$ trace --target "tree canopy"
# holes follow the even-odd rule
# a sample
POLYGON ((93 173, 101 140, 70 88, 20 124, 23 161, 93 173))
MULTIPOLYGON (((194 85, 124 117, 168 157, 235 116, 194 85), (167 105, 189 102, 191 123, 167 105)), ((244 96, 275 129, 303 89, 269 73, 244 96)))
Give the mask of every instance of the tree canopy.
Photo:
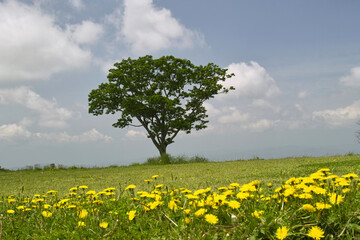
POLYGON ((152 56, 148 55, 137 59, 128 58, 114 64, 114 68, 109 69, 108 82, 100 84, 97 89, 92 90, 89 94, 89 113, 96 115, 121 113, 121 117, 112 126, 122 128, 129 126, 143 127, 161 155, 166 153, 167 146, 175 141, 173 140, 181 130, 189 134, 193 129, 198 130, 206 128, 208 122, 204 102, 220 93, 226 93, 233 88, 225 88, 220 83, 233 75, 227 73, 227 69, 223 69, 212 63, 202 66, 196 66, 188 60, 176 58, 172 56, 164 56, 154 60, 152 56))

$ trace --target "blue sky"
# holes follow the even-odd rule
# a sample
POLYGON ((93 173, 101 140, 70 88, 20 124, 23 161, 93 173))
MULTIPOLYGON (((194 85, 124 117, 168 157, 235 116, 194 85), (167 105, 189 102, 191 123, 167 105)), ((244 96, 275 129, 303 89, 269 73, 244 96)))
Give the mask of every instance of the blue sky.
POLYGON ((0 2, 0 166, 13 169, 36 164, 55 164, 90 166, 125 165, 142 161, 159 153, 141 128, 116 129, 110 125, 117 120, 116 115, 96 117, 88 114, 87 94, 106 80, 107 71, 116 62, 128 57, 135 58, 148 54, 158 57, 168 55, 189 59, 196 65, 212 62, 235 73, 235 77, 226 81, 224 85, 234 85, 237 89, 228 95, 217 96, 206 104, 210 122, 208 128, 188 135, 181 133, 167 149, 171 155, 200 155, 218 161, 257 157, 266 158, 300 156, 318 156, 338 154, 358 153, 360 146, 354 134, 360 127, 357 123, 360 118, 360 14, 360 3, 356 1, 299 1, 181 0, 109 0, 105 1, 89 0, 9 0, 0 2))

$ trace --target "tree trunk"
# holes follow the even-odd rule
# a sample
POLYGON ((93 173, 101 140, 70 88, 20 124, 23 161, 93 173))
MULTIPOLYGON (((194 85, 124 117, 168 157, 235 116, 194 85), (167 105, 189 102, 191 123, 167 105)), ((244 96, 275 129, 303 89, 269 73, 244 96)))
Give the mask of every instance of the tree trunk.
POLYGON ((159 145, 161 146, 157 147, 160 154, 160 156, 166 155, 167 154, 166 150, 166 146, 162 145, 159 145))
POLYGON ((160 162, 163 164, 170 164, 170 158, 168 154, 166 152, 166 145, 160 145, 158 148, 158 150, 160 154, 160 162))

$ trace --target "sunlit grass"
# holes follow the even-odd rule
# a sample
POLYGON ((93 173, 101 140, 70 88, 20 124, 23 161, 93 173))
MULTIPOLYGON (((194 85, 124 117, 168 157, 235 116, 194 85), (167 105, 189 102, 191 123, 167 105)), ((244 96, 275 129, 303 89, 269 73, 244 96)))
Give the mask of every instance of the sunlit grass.
POLYGON ((102 239, 106 238, 121 239, 250 239, 321 239, 321 232, 328 239, 353 239, 360 236, 360 202, 359 183, 360 155, 313 158, 306 157, 298 158, 200 163, 165 165, 143 165, 87 169, 71 169, 25 170, 0 173, 0 192, 1 236, 5 239, 102 239))

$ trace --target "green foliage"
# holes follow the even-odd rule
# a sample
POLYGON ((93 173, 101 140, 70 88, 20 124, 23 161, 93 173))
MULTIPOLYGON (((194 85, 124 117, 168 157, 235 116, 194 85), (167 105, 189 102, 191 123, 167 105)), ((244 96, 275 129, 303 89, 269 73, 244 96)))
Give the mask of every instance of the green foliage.
POLYGON ((151 165, 155 165, 174 164, 195 163, 209 162, 209 160, 207 158, 199 156, 195 156, 190 158, 185 156, 180 156, 174 157, 168 154, 164 154, 158 157, 156 157, 148 158, 145 164, 151 165))
POLYGON ((115 63, 114 68, 109 70, 108 78, 108 82, 100 84, 98 88, 93 90, 89 94, 89 112, 95 116, 104 114, 113 114, 121 112, 121 116, 113 126, 120 128, 131 126, 138 127, 142 126, 146 131, 148 136, 159 151, 160 155, 166 154, 166 147, 173 142, 180 130, 190 134, 193 129, 198 130, 206 128, 207 120, 206 110, 203 105, 204 101, 214 97, 216 94, 228 92, 232 87, 228 89, 222 86, 219 82, 224 81, 233 75, 226 74, 227 69, 222 69, 212 63, 205 66, 195 66, 188 60, 176 58, 172 56, 165 56, 158 59, 154 59, 148 55, 137 59, 124 59, 119 63, 115 63), (132 123, 134 119, 138 122, 136 124, 132 123))

